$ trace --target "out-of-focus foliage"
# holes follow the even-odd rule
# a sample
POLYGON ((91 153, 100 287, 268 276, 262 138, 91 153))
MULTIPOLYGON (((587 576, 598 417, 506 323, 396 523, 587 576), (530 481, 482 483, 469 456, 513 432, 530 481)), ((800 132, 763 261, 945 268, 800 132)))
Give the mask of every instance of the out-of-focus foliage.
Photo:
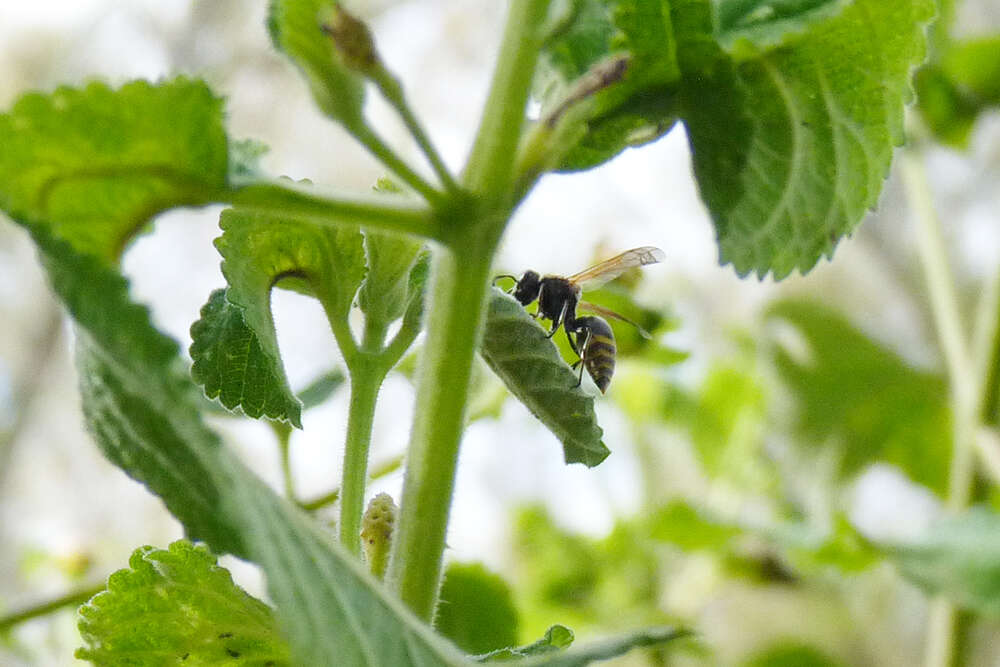
POLYGON ((792 428, 798 443, 805 447, 835 446, 840 456, 839 473, 847 478, 878 460, 895 464, 913 480, 941 494, 946 490, 951 448, 951 425, 945 380, 939 375, 914 368, 895 353, 854 327, 841 315, 814 302, 783 301, 772 305, 766 317, 774 327, 773 363, 791 398, 793 415, 792 428))
POLYGON ((481 654, 516 645, 518 641, 518 614, 509 587, 503 578, 477 563, 452 563, 447 566, 441 590, 441 599, 435 619, 436 629, 457 644, 461 649, 470 654, 481 654))
POLYGON ((922 68, 916 75, 915 84, 918 95, 918 109, 924 121, 937 140, 956 148, 966 148, 976 119, 983 113, 1000 107, 1000 35, 990 35, 966 40, 951 41, 943 40, 933 61, 922 68))
POLYGON ((979 506, 959 516, 942 518, 927 528, 924 535, 907 542, 886 547, 904 575, 930 592, 944 594, 964 606, 995 616, 1000 616, 1000 516, 979 506))
POLYGON ((554 619, 574 628, 578 633, 599 627, 606 631, 648 625, 670 623, 670 617, 655 607, 659 593, 660 561, 654 544, 644 536, 640 528, 623 522, 606 538, 596 540, 573 534, 559 527, 541 507, 528 507, 521 510, 516 519, 512 538, 515 562, 513 583, 519 595, 519 605, 522 611, 522 637, 540 636, 554 619))
POLYGON ((842 663, 831 658, 816 648, 801 643, 789 642, 774 645, 763 650, 753 656, 743 663, 743 667, 842 667, 842 663))

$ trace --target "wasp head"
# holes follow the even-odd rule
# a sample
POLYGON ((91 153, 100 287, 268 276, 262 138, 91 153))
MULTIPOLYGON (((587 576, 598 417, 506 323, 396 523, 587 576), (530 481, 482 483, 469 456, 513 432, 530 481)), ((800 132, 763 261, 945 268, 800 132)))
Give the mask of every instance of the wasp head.
POLYGON ((541 286, 541 279, 539 274, 532 270, 527 270, 518 281, 513 294, 519 303, 526 306, 538 298, 541 286))

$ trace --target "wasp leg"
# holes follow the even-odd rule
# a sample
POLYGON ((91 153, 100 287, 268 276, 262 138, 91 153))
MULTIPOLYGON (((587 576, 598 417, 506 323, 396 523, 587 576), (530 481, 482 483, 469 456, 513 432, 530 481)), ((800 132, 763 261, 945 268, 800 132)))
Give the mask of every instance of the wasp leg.
POLYGON ((564 320, 568 309, 569 303, 568 301, 565 301, 558 317, 553 323, 552 328, 547 335, 547 338, 552 338, 557 331, 564 320))
POLYGON ((575 388, 579 388, 582 383, 582 378, 583 372, 586 366, 587 353, 592 334, 590 330, 586 329, 583 343, 578 345, 580 358, 574 365, 574 369, 579 364, 579 371, 578 380, 574 387, 575 388))
MULTIPOLYGON (((571 332, 563 327, 568 341, 572 350, 578 357, 582 357, 581 352, 577 345, 571 332)), ((576 363, 580 363, 578 361, 571 366, 575 369, 576 367, 576 363)), ((575 333, 579 336, 579 330, 575 333)))

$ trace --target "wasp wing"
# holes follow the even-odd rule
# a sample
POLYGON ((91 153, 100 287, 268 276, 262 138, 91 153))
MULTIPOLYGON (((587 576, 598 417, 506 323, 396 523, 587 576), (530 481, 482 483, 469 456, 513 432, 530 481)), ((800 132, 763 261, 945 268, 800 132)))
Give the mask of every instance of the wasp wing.
POLYGON ((634 326, 643 337, 647 339, 651 339, 652 335, 637 323, 630 319, 610 309, 585 301, 578 301, 578 308, 592 312, 602 316, 619 320, 634 326))
POLYGON ((650 245, 631 249, 571 276, 566 279, 584 289, 593 289, 617 277, 627 270, 636 267, 665 261, 665 253, 660 249, 650 245))

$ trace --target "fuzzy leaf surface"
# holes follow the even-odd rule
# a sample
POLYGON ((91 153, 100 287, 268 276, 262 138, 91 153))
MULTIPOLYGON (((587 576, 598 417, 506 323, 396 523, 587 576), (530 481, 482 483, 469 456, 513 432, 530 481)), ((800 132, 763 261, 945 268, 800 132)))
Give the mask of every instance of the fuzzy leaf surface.
POLYGON ((332 542, 306 515, 279 497, 222 445, 217 436, 205 426, 198 408, 201 400, 179 359, 177 344, 152 327, 147 310, 129 301, 126 281, 115 271, 40 232, 34 232, 54 288, 78 324, 77 353, 84 412, 89 429, 109 459, 156 494, 184 525, 189 538, 205 541, 215 552, 229 552, 262 565, 284 634, 290 641, 294 664, 422 665, 464 665, 464 658, 392 598, 363 570, 362 565, 332 542))
POLYGON ((610 452, 601 440, 602 430, 597 424, 593 406, 594 399, 576 386, 577 376, 560 356, 556 348, 539 325, 518 302, 495 288, 489 302, 481 353, 485 361, 510 390, 563 444, 565 463, 582 463, 589 467, 597 466, 610 452))
POLYGON ((111 574, 106 589, 80 608, 78 626, 86 646, 77 651, 76 657, 100 665, 175 665, 181 662, 203 665, 291 666, 288 643, 281 635, 272 609, 235 585, 228 571, 217 564, 216 559, 208 550, 185 541, 176 541, 165 550, 147 546, 137 549, 129 559, 129 567, 111 574))
MULTIPOLYGON (((272 215, 227 208, 219 222, 224 234, 216 240, 216 246, 223 258, 222 269, 229 285, 225 299, 239 312, 261 351, 261 365, 271 375, 269 395, 275 394, 279 405, 287 406, 297 403, 290 390, 280 355, 270 304, 271 289, 277 284, 293 282, 297 288, 318 297, 329 319, 345 322, 365 271, 362 236, 357 228, 346 226, 334 228, 322 227, 303 221, 282 219, 272 215)), ((241 342, 237 340, 229 340, 224 345, 228 350, 241 342)), ((241 400, 240 407, 247 411, 241 400)), ((250 410, 260 411, 251 405, 250 410)))
POLYGON ((222 101, 201 81, 178 78, 157 84, 137 80, 114 90, 102 83, 92 83, 81 89, 62 87, 49 94, 31 93, 20 98, 9 112, 0 116, 0 207, 15 219, 45 225, 53 236, 69 241, 75 248, 115 262, 127 243, 159 212, 171 207, 203 205, 216 199, 227 186, 228 160, 222 101))
POLYGON ((363 126, 364 80, 348 69, 335 52, 333 41, 322 29, 324 22, 330 19, 335 8, 339 3, 334 0, 271 0, 269 8, 268 27, 274 47, 289 57, 301 71, 318 106, 327 114, 350 130, 363 126))
POLYGON ((893 147, 902 141, 903 104, 910 99, 909 72, 924 58, 924 28, 935 12, 932 0, 858 0, 827 16, 819 3, 791 2, 781 4, 800 10, 798 15, 785 15, 781 35, 790 25, 796 29, 777 44, 772 29, 759 26, 740 34, 726 60, 708 56, 712 43, 725 42, 724 35, 707 35, 708 0, 681 0, 673 5, 680 55, 690 43, 705 46, 705 55, 680 59, 686 87, 694 85, 701 94, 686 93, 683 116, 688 128, 698 185, 715 223, 722 261, 732 263, 739 273, 771 274, 780 279, 796 269, 808 272, 823 255, 830 255, 839 239, 853 230, 868 209, 875 206, 890 163, 893 147), (697 83, 716 79, 714 87, 697 83))
POLYGON ((301 404, 289 387, 282 367, 277 364, 278 360, 266 354, 256 335, 245 323, 242 310, 227 301, 225 289, 217 289, 211 294, 209 300, 201 310, 201 318, 191 326, 192 344, 189 352, 193 361, 192 376, 204 389, 208 398, 218 398, 222 405, 231 410, 239 408, 248 416, 254 418, 266 417, 287 421, 301 429, 301 404))
POLYGON ((1000 516, 982 507, 975 507, 961 515, 942 518, 930 526, 923 536, 915 540, 900 544, 883 545, 886 551, 899 568, 903 575, 931 594, 943 594, 958 604, 994 616, 1000 615, 1000 516))

